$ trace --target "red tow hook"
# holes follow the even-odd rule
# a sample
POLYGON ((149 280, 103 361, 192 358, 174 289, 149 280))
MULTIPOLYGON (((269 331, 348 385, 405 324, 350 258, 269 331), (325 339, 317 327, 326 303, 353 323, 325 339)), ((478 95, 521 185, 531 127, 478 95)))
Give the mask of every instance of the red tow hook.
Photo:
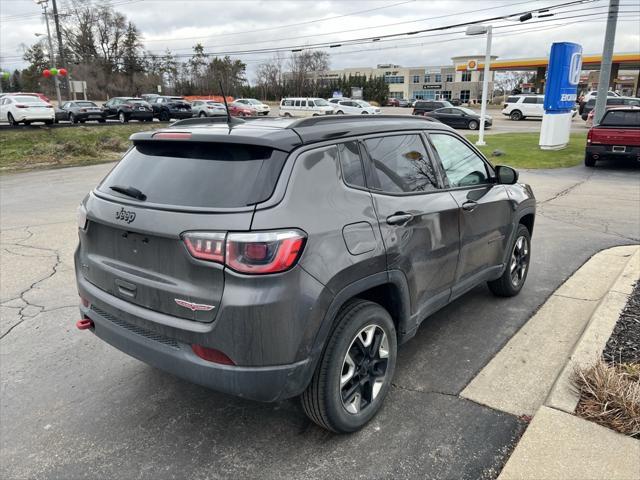
POLYGON ((90 319, 86 317, 84 317, 84 318, 76 322, 76 327, 80 330, 84 330, 89 329, 94 327, 94 322, 90 319))

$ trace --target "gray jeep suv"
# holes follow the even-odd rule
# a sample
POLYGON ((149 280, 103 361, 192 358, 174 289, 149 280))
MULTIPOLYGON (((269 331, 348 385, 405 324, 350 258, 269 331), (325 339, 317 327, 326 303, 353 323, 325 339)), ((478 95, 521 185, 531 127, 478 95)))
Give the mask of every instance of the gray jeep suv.
POLYGON ((329 117, 298 119, 255 119, 227 124, 214 118, 185 120, 158 131, 133 134, 131 150, 78 207, 79 245, 74 256, 82 319, 76 323, 123 352, 184 379, 227 393, 264 402, 300 396, 304 410, 316 424, 339 433, 359 429, 376 414, 391 386, 399 345, 411 338, 426 317, 484 281, 497 296, 516 296, 525 282, 530 261, 535 205, 530 187, 517 183, 517 173, 509 167, 493 167, 466 139, 447 126, 411 116, 329 117))

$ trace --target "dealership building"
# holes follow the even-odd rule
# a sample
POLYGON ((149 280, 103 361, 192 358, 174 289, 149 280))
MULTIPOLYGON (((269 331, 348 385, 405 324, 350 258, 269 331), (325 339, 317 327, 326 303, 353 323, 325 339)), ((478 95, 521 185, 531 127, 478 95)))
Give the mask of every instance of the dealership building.
MULTIPOLYGON (((389 86, 389 97, 393 98, 411 100, 416 99, 460 99, 462 103, 472 103, 480 101, 482 92, 483 72, 478 69, 468 69, 467 65, 476 66, 484 60, 484 56, 460 56, 452 58, 452 64, 445 66, 404 67, 392 64, 379 64, 375 68, 367 67, 355 67, 336 70, 330 70, 317 74, 317 80, 322 81, 330 81, 349 76, 383 77, 389 86), (456 69, 461 65, 466 65, 464 70, 456 69)), ((493 91, 494 72, 492 72, 489 81, 489 92, 493 91)), ((492 61, 498 58, 494 56, 492 61)))

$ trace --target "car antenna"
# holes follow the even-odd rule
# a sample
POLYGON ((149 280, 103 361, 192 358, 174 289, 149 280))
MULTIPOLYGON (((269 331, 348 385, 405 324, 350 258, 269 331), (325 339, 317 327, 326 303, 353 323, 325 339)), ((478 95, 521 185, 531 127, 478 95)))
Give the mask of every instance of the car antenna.
POLYGON ((237 124, 244 123, 244 121, 238 118, 233 118, 230 113, 226 97, 223 86, 221 80, 219 80, 219 84, 223 99, 226 111, 227 117, 227 123, 230 129, 234 124, 237 124))

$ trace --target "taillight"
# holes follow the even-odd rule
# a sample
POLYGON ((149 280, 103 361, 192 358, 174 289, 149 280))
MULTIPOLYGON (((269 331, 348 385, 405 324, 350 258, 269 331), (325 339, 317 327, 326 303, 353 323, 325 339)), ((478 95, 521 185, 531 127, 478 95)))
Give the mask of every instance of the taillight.
POLYGON ((216 232, 190 232, 183 235, 183 239, 186 246, 192 256, 199 259, 220 263, 224 263, 225 243, 225 234, 216 232))
POLYGON ((80 111, 83 112, 87 112, 87 109, 85 108, 81 108, 80 111))
POLYGON ((590 144, 592 141, 592 130, 590 129, 587 134, 587 144, 590 144))
POLYGON ((293 267, 300 256, 306 236, 298 230, 246 233, 230 233, 227 238, 225 263, 230 268, 241 273, 260 274, 283 272, 293 267))
POLYGON ((293 267, 300 257, 307 236, 299 230, 284 230, 278 231, 243 233, 230 233, 226 235, 222 233, 210 232, 188 232, 181 236, 190 254, 197 259, 211 261, 222 264, 237 272, 249 274, 266 274, 283 272, 293 267))

